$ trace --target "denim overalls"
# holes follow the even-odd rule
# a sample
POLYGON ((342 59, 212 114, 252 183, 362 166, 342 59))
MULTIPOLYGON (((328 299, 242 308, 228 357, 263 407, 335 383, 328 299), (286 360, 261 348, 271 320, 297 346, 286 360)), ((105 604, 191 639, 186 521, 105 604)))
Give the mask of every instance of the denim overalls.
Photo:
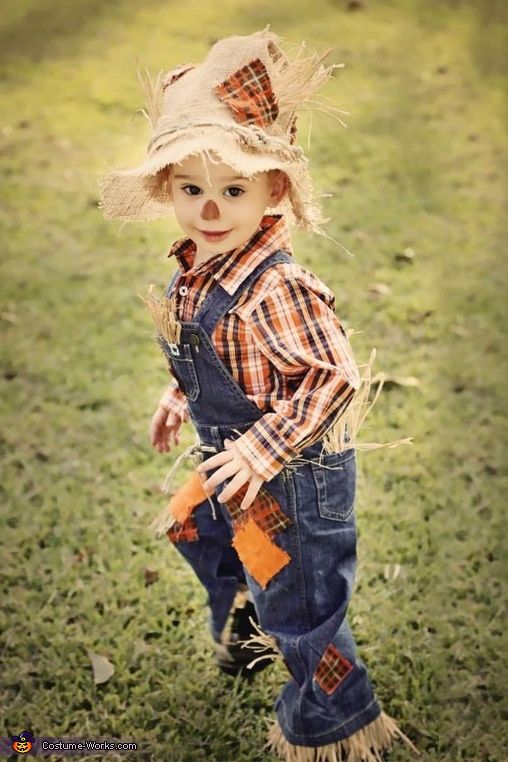
MULTIPOLYGON (((208 593, 211 635, 218 643, 239 585, 246 582, 252 595, 261 628, 275 639, 291 677, 274 704, 278 720, 287 741, 295 745, 317 747, 348 737, 378 717, 381 711, 364 664, 356 654, 354 640, 345 616, 352 592, 356 562, 356 520, 354 508, 356 481, 355 451, 351 448, 341 453, 322 454, 322 441, 307 447, 275 477, 262 485, 274 498, 290 523, 275 534, 275 542, 291 559, 263 588, 245 569, 232 545, 233 525, 227 507, 212 496, 214 512, 208 500, 201 503, 192 514, 197 526, 198 539, 191 542, 179 542, 175 545, 192 567, 208 593)), ((187 398, 190 417, 204 448, 204 459, 223 449, 225 437, 234 440, 263 415, 260 409, 249 400, 214 350, 210 337, 216 325, 264 270, 276 263, 294 261, 286 252, 277 251, 260 263, 231 296, 217 283, 208 294, 191 322, 182 322, 179 345, 170 345, 159 337, 174 375, 187 398)), ((165 292, 169 296, 179 275, 178 270, 165 292)), ((228 484, 227 480, 216 487, 216 495, 228 484)))

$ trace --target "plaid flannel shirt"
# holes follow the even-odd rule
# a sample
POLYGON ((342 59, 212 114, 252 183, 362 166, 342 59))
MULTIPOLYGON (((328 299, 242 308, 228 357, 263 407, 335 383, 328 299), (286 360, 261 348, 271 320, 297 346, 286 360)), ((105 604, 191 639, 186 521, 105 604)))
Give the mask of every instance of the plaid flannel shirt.
MULTIPOLYGON (((347 336, 334 311, 335 297, 329 288, 312 273, 295 262, 279 263, 268 269, 243 293, 233 309, 220 320, 211 337, 216 352, 249 399, 259 408, 263 415, 252 427, 235 441, 240 453, 259 476, 268 481, 304 448, 321 438, 343 413, 360 384, 359 372, 347 336)), ((168 256, 177 258, 182 273, 176 283, 176 293, 183 284, 189 289, 184 296, 178 295, 178 318, 190 322, 209 291, 217 281, 231 295, 245 278, 265 257, 280 248, 292 256, 288 227, 283 215, 264 215, 258 230, 243 247, 217 255, 193 268, 196 244, 188 238, 174 242, 168 256)), ((189 419, 185 397, 173 381, 159 402, 174 416, 184 421, 189 419)))

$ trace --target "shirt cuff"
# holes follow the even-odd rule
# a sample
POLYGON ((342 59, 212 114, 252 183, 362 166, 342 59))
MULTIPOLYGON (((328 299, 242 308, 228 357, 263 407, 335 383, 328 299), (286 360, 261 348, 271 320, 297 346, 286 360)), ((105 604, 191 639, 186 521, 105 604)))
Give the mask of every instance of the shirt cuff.
POLYGON ((158 405, 165 409, 176 418, 183 422, 187 422, 189 419, 189 412, 186 398, 176 385, 171 384, 165 391, 158 405))
POLYGON ((250 429, 234 441, 240 454, 249 465, 254 472, 266 482, 270 480, 283 470, 286 464, 299 454, 297 451, 291 450, 286 445, 276 454, 271 454, 274 448, 273 441, 270 445, 264 438, 263 434, 264 430, 259 428, 259 424, 255 423, 250 429))

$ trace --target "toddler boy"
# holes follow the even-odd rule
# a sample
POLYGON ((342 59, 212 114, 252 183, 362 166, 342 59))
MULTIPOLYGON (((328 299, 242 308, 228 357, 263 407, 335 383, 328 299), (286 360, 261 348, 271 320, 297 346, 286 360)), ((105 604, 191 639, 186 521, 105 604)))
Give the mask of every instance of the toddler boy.
POLYGON ((355 449, 326 452, 322 440, 344 413, 361 384, 359 374, 345 331, 334 312, 334 295, 320 279, 294 261, 287 220, 315 233, 324 233, 304 154, 296 144, 296 109, 317 103, 312 95, 331 73, 318 56, 301 53, 291 61, 280 49, 277 37, 267 31, 218 41, 201 65, 183 65, 151 84, 149 107, 154 133, 143 167, 110 176, 103 185, 102 207, 107 218, 148 219, 166 214, 170 204, 185 235, 170 248, 179 266, 167 289, 165 302, 152 304, 160 341, 175 380, 164 395, 151 423, 151 442, 163 453, 178 443, 181 421, 192 420, 204 462, 172 500, 169 536, 208 592, 211 634, 217 645, 221 667, 232 672, 245 665, 231 635, 245 633, 245 620, 238 616, 239 598, 262 628, 254 640, 282 656, 289 678, 275 704, 277 717, 269 733, 269 747, 286 762, 379 760, 396 736, 417 750, 378 703, 364 663, 359 658, 346 616, 353 586, 356 561, 355 449))

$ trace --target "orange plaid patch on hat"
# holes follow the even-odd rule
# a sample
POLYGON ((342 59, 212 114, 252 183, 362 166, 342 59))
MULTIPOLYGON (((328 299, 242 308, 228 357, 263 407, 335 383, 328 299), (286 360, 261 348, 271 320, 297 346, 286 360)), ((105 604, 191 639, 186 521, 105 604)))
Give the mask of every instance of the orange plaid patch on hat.
POLYGON ((330 643, 324 652, 314 674, 314 678, 323 691, 329 695, 336 690, 353 668, 353 666, 339 651, 334 645, 330 643))
POLYGON ((266 533, 257 525, 253 519, 249 518, 238 530, 233 538, 232 545, 236 550, 241 561, 250 575, 256 580, 261 587, 265 588, 270 580, 283 568, 290 562, 291 558, 287 552, 278 547, 266 533))
POLYGON ((215 94, 233 111, 235 122, 247 124, 253 124, 263 128, 273 123, 279 114, 279 109, 276 96, 273 92, 272 87, 268 73, 262 61, 258 58, 239 69, 214 88, 215 94))

